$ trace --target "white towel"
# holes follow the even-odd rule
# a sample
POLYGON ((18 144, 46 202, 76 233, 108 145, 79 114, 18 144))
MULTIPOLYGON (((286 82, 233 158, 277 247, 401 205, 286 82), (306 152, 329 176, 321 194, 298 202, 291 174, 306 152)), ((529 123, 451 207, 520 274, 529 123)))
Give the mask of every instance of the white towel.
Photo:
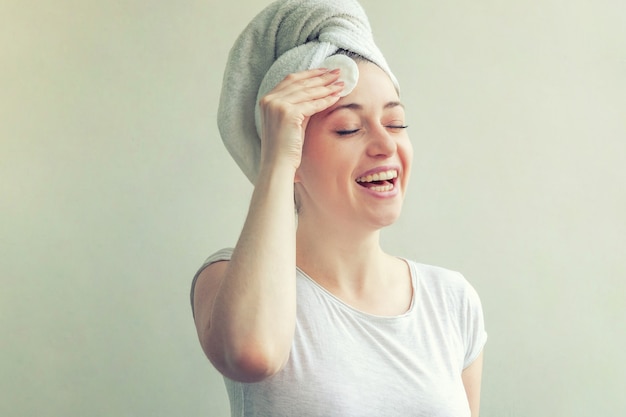
POLYGON ((288 74, 309 69, 321 67, 324 60, 341 48, 358 54, 375 63, 387 73, 398 90, 398 84, 382 54, 374 42, 369 22, 363 9, 356 0, 278 0, 268 6, 254 18, 239 36, 230 52, 224 75, 218 113, 218 126, 225 146, 249 180, 254 184, 259 168, 261 147, 258 114, 258 100, 270 91, 288 74))

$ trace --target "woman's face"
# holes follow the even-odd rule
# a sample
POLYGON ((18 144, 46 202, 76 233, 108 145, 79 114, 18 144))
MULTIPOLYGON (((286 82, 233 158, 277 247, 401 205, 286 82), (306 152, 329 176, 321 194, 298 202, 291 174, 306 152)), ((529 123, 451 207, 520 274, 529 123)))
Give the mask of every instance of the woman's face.
POLYGON ((412 147, 405 128, 405 113, 392 82, 383 70, 370 62, 359 62, 359 82, 352 92, 324 111, 312 116, 308 122, 301 164, 296 175, 296 188, 301 208, 301 216, 316 216, 321 221, 329 222, 338 221, 342 224, 352 221, 378 228, 391 224, 398 218, 408 183, 412 158, 412 147))

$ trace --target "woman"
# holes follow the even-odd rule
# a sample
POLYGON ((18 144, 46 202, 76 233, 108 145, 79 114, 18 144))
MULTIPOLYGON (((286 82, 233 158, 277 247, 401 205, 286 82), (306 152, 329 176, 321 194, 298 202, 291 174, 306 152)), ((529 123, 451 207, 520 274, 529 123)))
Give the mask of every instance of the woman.
POLYGON ((210 361, 224 375, 234 416, 478 416, 483 346, 486 338, 478 296, 460 274, 387 255, 379 245, 380 230, 398 219, 407 188, 412 160, 412 147, 407 134, 405 116, 393 78, 378 65, 357 54, 340 51, 357 61, 358 83, 345 97, 341 71, 333 68, 319 68, 291 73, 259 100, 261 149, 258 172, 247 218, 235 248, 212 255, 195 278, 192 300, 199 340, 210 361))

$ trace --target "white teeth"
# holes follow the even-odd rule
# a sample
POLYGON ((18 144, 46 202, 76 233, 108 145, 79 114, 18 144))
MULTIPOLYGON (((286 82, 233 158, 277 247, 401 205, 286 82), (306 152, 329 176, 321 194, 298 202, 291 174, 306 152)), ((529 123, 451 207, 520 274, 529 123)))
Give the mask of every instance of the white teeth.
POLYGON ((371 190, 378 192, 385 192, 390 191, 393 189, 393 185, 389 184, 390 185, 379 186, 375 186, 368 188, 371 190))
POLYGON ((392 179, 397 178, 398 174, 397 170, 389 170, 370 175, 359 177, 356 181, 361 183, 366 182, 379 181, 383 181, 392 179))

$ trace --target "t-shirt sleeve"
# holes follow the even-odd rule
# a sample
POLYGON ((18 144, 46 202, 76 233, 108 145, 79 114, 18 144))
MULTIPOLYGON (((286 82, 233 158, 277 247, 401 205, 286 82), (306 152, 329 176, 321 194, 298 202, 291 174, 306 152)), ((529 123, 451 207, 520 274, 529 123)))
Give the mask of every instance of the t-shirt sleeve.
POLYGON ((194 305, 194 296, 195 286, 198 278, 201 272, 207 267, 215 262, 226 261, 230 260, 233 252, 233 248, 225 248, 216 252, 209 256, 198 270, 194 276, 191 285, 190 295, 190 299, 192 311, 195 318, 194 305))
POLYGON ((484 316, 481 302, 477 292, 466 280, 466 286, 464 296, 462 311, 464 330, 463 336, 465 345, 465 354, 463 368, 464 369, 471 365, 476 359, 482 351, 487 339, 487 333, 485 329, 484 316))

